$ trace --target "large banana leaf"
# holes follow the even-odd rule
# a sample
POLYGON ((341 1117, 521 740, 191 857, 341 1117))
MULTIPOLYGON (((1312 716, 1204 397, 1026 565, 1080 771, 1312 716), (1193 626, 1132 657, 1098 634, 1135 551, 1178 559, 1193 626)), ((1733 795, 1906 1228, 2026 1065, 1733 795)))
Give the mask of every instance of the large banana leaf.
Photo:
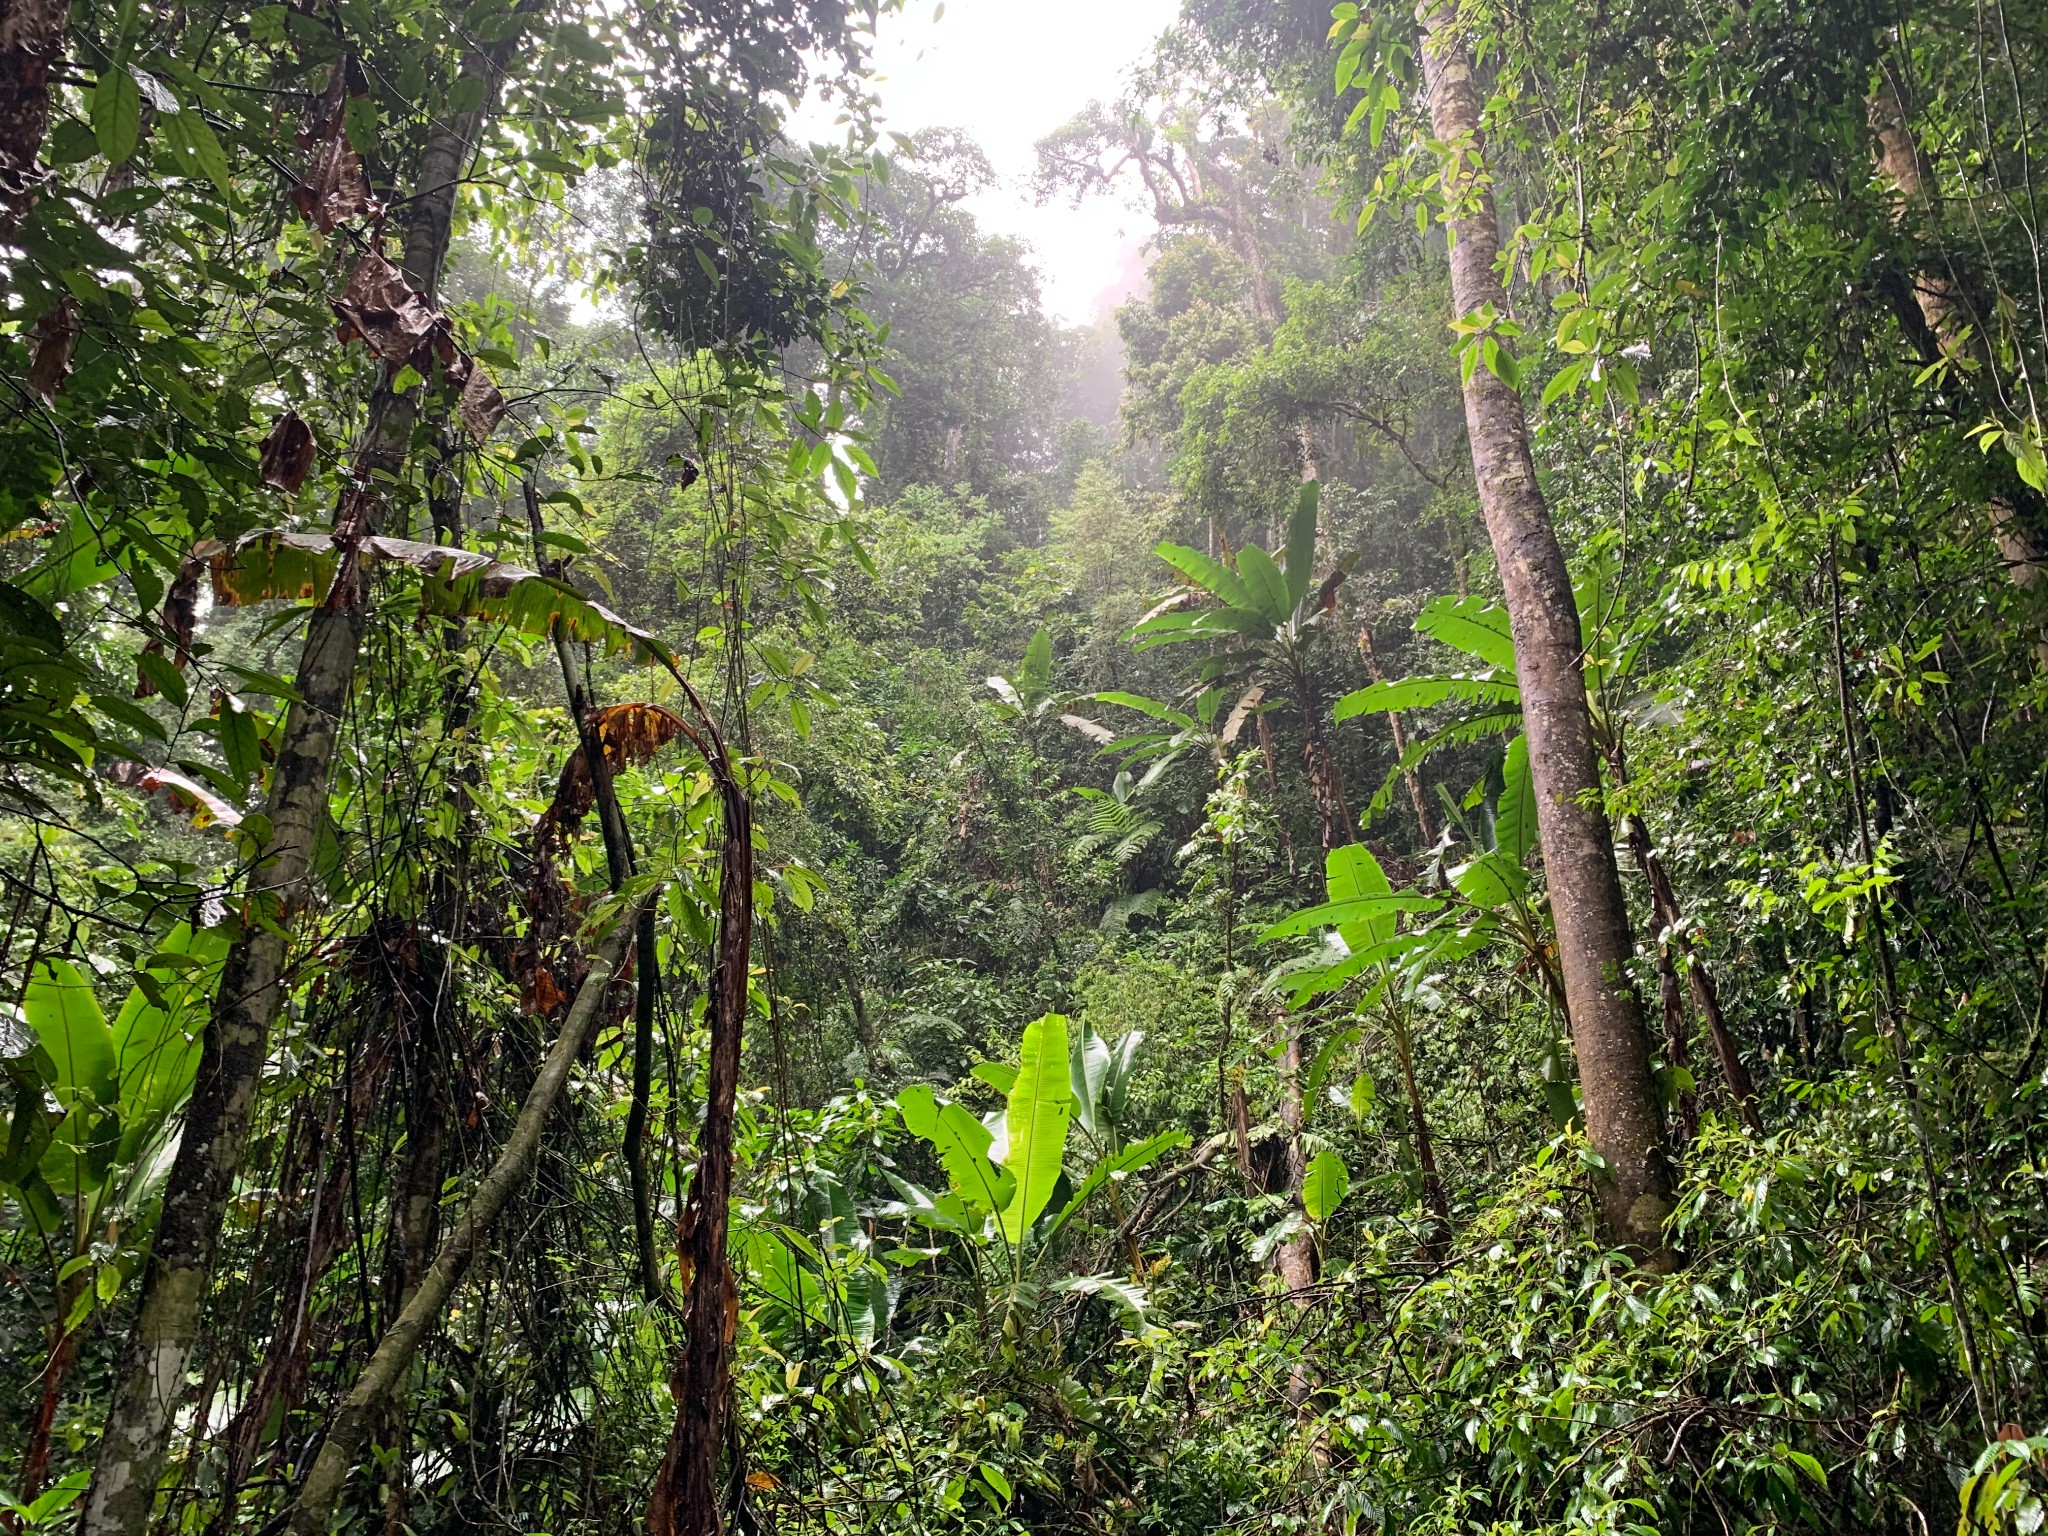
POLYGON ((46 959, 38 962, 23 996, 23 1011, 56 1073, 49 1085, 65 1114, 41 1163, 42 1175, 59 1195, 80 1194, 98 1185, 112 1159, 114 1122, 107 1115, 117 1102, 114 1038, 87 978, 69 961, 46 959))
POLYGON ((930 1086, 919 1084, 901 1090, 896 1101, 908 1130, 935 1147, 955 1193, 966 1206, 987 1215, 1002 1211, 1011 1203, 1017 1184, 1011 1173, 990 1161, 992 1134, 972 1113, 956 1102, 939 1103, 930 1086))
POLYGON ((1285 553, 1285 574, 1290 616, 1299 609, 1308 593, 1314 564, 1320 486, 1313 480, 1302 485, 1289 525, 1285 553))
POLYGON ((1495 676, 1470 677, 1445 675, 1376 682, 1343 696, 1334 706, 1333 717, 1339 723, 1364 714, 1426 708, 1449 700, 1496 705, 1520 705, 1520 689, 1510 676, 1505 679, 1495 676))
POLYGON ((228 949, 225 929, 198 929, 180 923, 163 941, 158 954, 185 960, 147 967, 155 990, 167 1007, 153 1003, 140 985, 131 989, 112 1026, 122 1132, 116 1160, 133 1163, 148 1139, 161 1129, 189 1093, 197 1064, 200 1037, 219 964, 228 949))
POLYGON ((1085 1017, 1073 1035, 1070 1056, 1070 1087, 1073 1104, 1073 1116, 1091 1136, 1101 1136, 1105 1123, 1097 1110, 1111 1066, 1111 1047, 1085 1017))
POLYGON ((1063 1157, 1072 1110, 1067 1041, 1067 1019, 1059 1014, 1047 1014, 1026 1027, 1023 1037, 1018 1076, 1008 1100, 1005 1168, 1015 1180, 1015 1192, 999 1213, 1000 1228, 1014 1248, 1049 1203, 1063 1170, 1063 1157))
POLYGON ((1515 651, 1507 612, 1480 598, 1439 597, 1425 605, 1415 622, 1415 629, 1511 675, 1515 675, 1515 651))
POLYGON ((1529 853, 1537 844, 1537 806, 1530 767, 1527 736, 1518 733, 1508 747, 1503 768, 1503 788, 1497 804, 1495 829, 1497 851, 1517 864, 1526 865, 1529 853))
POLYGON ((1269 926, 1258 936, 1261 943, 1326 927, 1340 928, 1349 923, 1370 921, 1401 912, 1433 913, 1444 904, 1439 899, 1421 896, 1412 892, 1399 892, 1386 895, 1328 902, 1300 911, 1269 926))
POLYGON ((1302 1191, 1304 1209, 1312 1221, 1319 1225, 1328 1220, 1349 1192, 1350 1180, 1348 1170, 1341 1157, 1333 1150, 1325 1149, 1311 1163, 1306 1171, 1302 1191))
POLYGON ((1253 607, 1271 628, 1286 624, 1293 612, 1286 580, 1268 553, 1255 545, 1248 545, 1237 554, 1239 576, 1254 598, 1253 607))
POLYGON ((1255 609, 1258 605, 1239 576, 1203 552, 1174 543, 1161 543, 1154 552, 1163 560, 1230 608, 1255 609))

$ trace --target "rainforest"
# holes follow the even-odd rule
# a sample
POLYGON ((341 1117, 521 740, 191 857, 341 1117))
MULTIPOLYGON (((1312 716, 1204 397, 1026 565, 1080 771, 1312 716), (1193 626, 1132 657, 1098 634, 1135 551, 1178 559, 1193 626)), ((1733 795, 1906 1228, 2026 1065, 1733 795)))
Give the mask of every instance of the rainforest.
POLYGON ((1112 0, 52 0, 0 0, 0 1524, 10 1536, 1251 1536, 2031 1536, 2048 1517, 2048 7, 1994 0, 1112 0))

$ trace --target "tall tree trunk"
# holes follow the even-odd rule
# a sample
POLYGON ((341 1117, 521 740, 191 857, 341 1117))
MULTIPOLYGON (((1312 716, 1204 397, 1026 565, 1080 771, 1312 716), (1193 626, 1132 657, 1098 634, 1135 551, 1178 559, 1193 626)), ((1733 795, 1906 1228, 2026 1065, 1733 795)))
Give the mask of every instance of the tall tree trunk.
MULTIPOLYGON (((264 814, 271 829, 245 901, 244 926, 225 959, 144 1281, 139 1313, 117 1371, 114 1394, 78 1536, 140 1536, 147 1529, 173 1423, 199 1337, 201 1311, 225 1210, 245 1152, 256 1087, 288 983, 286 968, 293 922, 311 897, 310 856, 326 813, 328 771, 357 667, 367 596, 342 575, 354 562, 338 559, 336 589, 311 613, 295 683, 299 693, 282 730, 264 814)), ((445 261, 457 187, 475 135, 495 98, 497 78, 513 46, 509 40, 464 58, 460 76, 484 86, 476 109, 442 117, 421 158, 402 260, 406 279, 431 302, 445 261)), ((335 517, 336 536, 352 539, 373 530, 379 483, 395 479, 406 465, 422 390, 394 391, 389 367, 373 392, 365 435, 335 517)))
POLYGON ((69 11, 69 0, 0 0, 0 239, 11 238, 25 220, 43 176, 38 164, 50 119, 50 70, 61 52, 69 11))
POLYGON ((650 1499, 645 1521, 651 1536, 716 1536, 722 1527, 717 1474, 728 1385, 729 1351, 738 1302, 737 1281, 726 1259, 733 1153, 733 1129, 749 983, 753 874, 751 806, 710 717, 691 692, 705 734, 696 741, 720 790, 724 823, 716 954, 710 989, 710 1036, 706 1106, 697 1167, 677 1236, 686 1295, 683 1341, 672 1369, 671 1390, 678 1411, 650 1499))
MULTIPOLYGON (((1940 355, 1971 371, 1960 382, 1973 386, 1986 408, 1996 416, 2005 416, 1995 388, 1995 362, 1985 330, 1961 284, 1949 272, 1916 270, 1911 277, 1912 299, 1940 355)), ((1867 103, 1879 171, 1893 189, 1895 220, 1902 225, 1916 216, 1934 222, 1938 216, 1938 191, 1934 171, 1911 128, 1909 115, 1887 71, 1867 103)), ((1996 491, 1987 498, 1988 530, 1996 543, 2004 571, 2012 584, 2031 591, 2048 571, 2048 553, 2026 523, 2014 496, 1996 491)))
MULTIPOLYGON (((1645 1256, 1666 1256, 1662 1225, 1672 1209, 1673 1183, 1642 1017, 1627 974, 1632 936, 1601 800, 1598 764, 1580 661, 1581 635, 1571 582, 1535 473, 1521 395, 1483 365, 1474 368, 1463 392, 1475 478, 1512 625, 1544 862, 1589 1136, 1607 1166, 1594 1184, 1602 1226, 1610 1238, 1645 1256)), ((1435 136, 1450 148, 1443 192, 1451 212, 1451 273, 1456 316, 1463 322, 1483 312, 1505 319, 1509 303, 1496 267, 1500 239, 1480 129, 1480 108, 1469 55, 1451 0, 1423 0, 1417 15, 1426 36, 1422 56, 1435 136)))
POLYGON ((429 1330, 436 1325, 460 1275, 486 1237, 492 1223, 528 1177, 548 1119, 601 1012, 601 1005, 627 943, 637 927, 637 910, 621 915, 594 955, 560 1033, 526 1097, 504 1146, 396 1320, 387 1330, 340 1406, 290 1513, 287 1527, 296 1536, 327 1536, 344 1485, 370 1429, 387 1404, 429 1330))

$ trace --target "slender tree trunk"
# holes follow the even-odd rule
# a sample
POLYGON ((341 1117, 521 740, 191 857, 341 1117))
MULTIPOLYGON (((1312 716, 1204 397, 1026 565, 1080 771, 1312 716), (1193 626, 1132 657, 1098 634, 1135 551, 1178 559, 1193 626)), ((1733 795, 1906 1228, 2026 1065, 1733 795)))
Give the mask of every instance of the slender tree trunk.
MULTIPOLYGON (((1437 841, 1437 833, 1428 811, 1419 773, 1415 768, 1402 769, 1402 776, 1426 847, 1433 847, 1437 841)), ((1369 623, 1360 623, 1358 644, 1371 680, 1376 683, 1385 682, 1385 674, 1377 659, 1369 623)), ((1400 711, 1387 711, 1397 760, 1407 754, 1407 742, 1404 722, 1400 711)))
POLYGON ((529 1176, 547 1121, 600 1014, 601 1006, 626 944, 637 927, 637 911, 621 916, 594 955, 559 1035, 525 1099, 506 1142, 399 1316, 387 1330, 340 1406, 290 1514, 287 1528, 297 1536, 328 1536, 342 1489, 370 1428, 389 1400, 429 1330, 437 1323, 459 1277, 484 1240, 492 1223, 529 1176))
MULTIPOLYGON (((1958 383, 1975 389, 1986 408, 1996 416, 2005 415, 1995 387, 1995 362, 1986 332, 1961 284, 1948 272, 1918 271, 1911 276, 1912 298, 1941 356, 1970 370, 1958 383)), ((1867 102, 1879 171, 1895 192, 1895 220, 1902 224, 1916 216, 1936 220, 1939 200, 1934 171, 1911 128, 1907 111, 1887 71, 1867 102)), ((2021 590, 2032 590, 2048 572, 2048 557, 2011 495, 1996 491, 1987 498, 1988 530, 1995 541, 2006 577, 2021 590)), ((2048 656, 2048 647, 2037 647, 2037 654, 2048 656)))
POLYGON ((749 983, 753 875, 751 806, 707 712, 692 694, 705 733, 699 745, 721 793, 724 829, 716 955, 711 982, 707 1097, 698 1164, 678 1234, 682 1276, 686 1291, 684 1339, 672 1369, 671 1390, 678 1412, 645 1516, 650 1536, 716 1536, 722 1525, 717 1472, 728 1386, 729 1351, 738 1302, 737 1281, 726 1259, 733 1156, 733 1129, 749 983))
POLYGON ((1412 1124, 1412 1138, 1421 1176, 1424 1201, 1431 1214, 1432 1228, 1425 1234, 1423 1248, 1425 1256, 1432 1259, 1440 1258, 1447 1247, 1451 1231, 1448 1204, 1435 1158, 1433 1143, 1414 1067, 1412 1037, 1406 1022, 1396 1014, 1393 1032, 1412 1124))
POLYGON ((37 1404, 24 1453, 16 1500, 23 1504, 31 1504, 43 1488, 53 1442, 53 1431, 64 1388, 81 1344, 81 1330, 65 1326, 65 1319, 93 1273, 87 1267, 58 1287, 56 1333, 40 1381, 37 1404))
POLYGON ((50 119, 50 70, 61 53, 69 11, 69 0, 0 0, 0 239, 11 238, 25 220, 43 178, 39 162, 50 119))
MULTIPOLYGON (((202 1306, 227 1203, 244 1156, 258 1079, 286 989, 290 929, 312 895, 310 855, 326 814, 327 780, 341 718, 354 682, 363 630, 366 595, 349 578, 353 560, 338 558, 336 588, 310 615, 295 685, 300 693, 283 727, 264 813, 271 829, 245 899, 243 926, 224 963, 144 1281, 139 1314, 117 1370, 115 1393, 79 1526, 79 1536, 141 1536, 147 1528, 177 1409, 198 1340, 202 1306)), ((464 58, 461 76, 484 84, 483 103, 471 112, 444 117, 422 155, 402 262, 407 280, 431 302, 445 261, 457 182, 512 45, 509 41, 464 58)), ((373 530, 379 483, 398 477, 406 464, 422 391, 395 392, 388 367, 372 396, 365 436, 334 519, 336 536, 351 540, 373 530)))
MULTIPOLYGON (((1535 473, 1521 395, 1481 364, 1464 387, 1465 412, 1477 485, 1511 620, 1545 868, 1590 1140, 1607 1165, 1594 1184, 1602 1225, 1610 1238, 1647 1257, 1668 1257, 1661 1228, 1672 1207, 1673 1181, 1640 1009, 1627 973, 1632 937, 1601 797, 1597 757, 1580 663, 1581 636, 1571 582, 1535 473)), ((1426 35, 1422 55, 1435 136, 1450 148, 1444 191, 1451 213, 1451 274, 1456 315, 1462 322, 1484 312, 1505 319, 1508 299, 1495 268, 1500 238, 1480 130, 1480 111, 1471 62, 1451 0, 1423 0, 1417 14, 1426 35)))
MULTIPOLYGON (((1301 1142, 1305 1121, 1302 1091, 1302 1015, 1294 1010, 1286 1014, 1280 1119, 1285 1136, 1286 1191, 1292 1202, 1300 1203, 1306 1176, 1306 1160, 1301 1142)), ((1279 1275, 1298 1306, 1305 1306, 1316 1277, 1313 1239, 1306 1227, 1279 1247, 1275 1262, 1279 1275)))

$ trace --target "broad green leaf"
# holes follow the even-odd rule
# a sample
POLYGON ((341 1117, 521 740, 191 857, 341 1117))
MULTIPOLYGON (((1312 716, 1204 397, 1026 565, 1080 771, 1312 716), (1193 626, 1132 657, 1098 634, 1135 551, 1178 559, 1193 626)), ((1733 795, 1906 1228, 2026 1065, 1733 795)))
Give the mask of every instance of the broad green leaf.
POLYGON ((1503 770, 1504 785, 1496 810, 1496 846, 1503 856, 1519 865, 1526 865, 1530 851, 1538 844, 1537 807, 1529 761, 1527 735, 1517 735, 1508 747, 1503 770))
POLYGON ((113 165, 121 164, 132 156, 139 142, 141 95, 140 84, 127 67, 117 65, 102 72, 92 93, 89 112, 96 141, 104 157, 113 165))
POLYGON ((1125 692, 1112 691, 1092 695, 1092 701, 1121 705, 1183 729, 1193 729, 1197 723, 1190 716, 1156 700, 1125 692))
POLYGON ((1029 701, 1047 696, 1051 688, 1053 660, 1049 628, 1040 625, 1028 645, 1016 681, 1019 692, 1029 701))
POLYGON ((1085 1017, 1073 1036, 1070 1054, 1070 1085, 1074 1117, 1090 1135, 1101 1136, 1104 1124, 1098 1115, 1098 1104, 1108 1076, 1111 1062, 1111 1046, 1093 1028, 1085 1017))
POLYGON ((999 1093, 1007 1096, 1013 1086, 1018 1071, 1014 1066, 993 1062, 981 1062, 971 1068, 970 1075, 994 1088, 999 1093))
POLYGON ((1508 859, 1503 853, 1494 851, 1448 871, 1453 886, 1473 905, 1485 910, 1492 910, 1505 905, 1526 889, 1528 877, 1520 863, 1508 859))
POLYGON ((1121 1125, 1137 1052, 1146 1038, 1144 1031, 1130 1028, 1111 1046, 1111 1057, 1098 1106, 1098 1113, 1113 1132, 1121 1125))
POLYGON ((1384 897, 1327 903, 1298 912, 1266 928, 1259 936, 1258 942, 1263 943, 1279 938, 1352 923, 1366 921, 1401 912, 1433 913, 1442 906, 1441 900, 1401 891, 1384 897))
POLYGON ((789 1314, 817 1328, 826 1323, 822 1286, 781 1233, 757 1228, 748 1234, 744 1249, 749 1279, 759 1291, 789 1314))
POLYGON ((231 166, 218 138, 198 110, 194 108, 165 119, 162 126, 167 139, 183 167, 205 176, 225 198, 233 193, 231 166))
POLYGON ((1254 609, 1258 606, 1240 577, 1205 553, 1182 545, 1163 543, 1156 547, 1156 554, 1199 586, 1231 607, 1254 609))
POLYGON ((1149 1309, 1149 1297, 1142 1286, 1113 1274, 1103 1273, 1067 1277, 1053 1283, 1047 1290, 1056 1294, 1103 1295, 1119 1303, 1138 1321, 1143 1321, 1149 1309))
POLYGON ((189 1093, 197 1064, 200 1037, 220 964, 228 947, 225 929, 194 929, 181 923, 164 940, 158 955, 166 961, 146 967, 158 994, 169 1006, 167 1010, 150 1001, 140 986, 131 989, 112 1026, 122 1132, 117 1161, 133 1163, 150 1137, 160 1130, 189 1093), (172 964, 180 956, 192 964, 172 964))
POLYGON ((1442 596, 1425 605, 1415 623, 1416 630, 1471 655, 1511 676, 1516 675, 1514 647, 1507 612, 1479 598, 1456 599, 1442 596))
POLYGON ((1362 1038, 1362 1030, 1354 1025, 1338 1032, 1319 1050, 1307 1073, 1302 1086, 1302 1098, 1305 1103, 1313 1103, 1320 1088, 1339 1055, 1362 1038))
MULTIPOLYGON (((1364 845, 1354 844, 1330 850, 1326 856, 1326 890, 1328 905, 1362 902, 1377 902, 1394 894, 1389 880, 1375 856, 1364 845)), ((1364 916, 1339 926, 1340 937, 1354 954, 1393 938, 1399 914, 1395 910, 1376 908, 1364 916)))
POLYGON ((1319 490, 1318 482, 1310 481, 1302 486, 1289 524, 1285 553, 1285 575, 1289 616, 1299 609, 1310 588, 1315 555, 1319 490))
POLYGON ((928 1084, 906 1087, 895 1100, 909 1130, 935 1147, 955 1192, 968 1208, 992 1214, 1009 1204, 1016 1185, 1008 1172, 995 1166, 988 1155, 993 1138, 987 1127, 957 1102, 939 1103, 928 1084))
POLYGON ((111 1108, 116 1101, 116 1064, 113 1035, 88 980, 75 965, 62 959, 40 960, 23 994, 23 1012, 58 1073, 51 1085, 66 1111, 84 1103, 96 1108, 111 1108))
POLYGON ((1008 1102, 1005 1168, 1015 1180, 1015 1192, 999 1213, 1001 1229, 1015 1247, 1048 1204, 1063 1169, 1063 1158, 1072 1106, 1068 1079, 1067 1020, 1059 1014, 1048 1014, 1026 1026, 1021 1047, 1019 1073, 1008 1102))
POLYGON ((1512 678, 1438 676, 1380 681, 1341 697, 1334 706, 1333 719, 1339 723, 1364 714, 1426 708, 1450 700, 1490 704, 1520 704, 1520 689, 1512 678))
POLYGON ((1319 1225, 1327 1221, 1350 1191, 1350 1177, 1344 1161, 1334 1150, 1325 1149, 1310 1163, 1305 1175, 1302 1190, 1303 1207, 1310 1219, 1319 1225))
POLYGON ((1238 572, 1254 601, 1249 605, 1268 626, 1276 628, 1287 623, 1295 606, 1289 601, 1287 581, 1269 554, 1255 545, 1248 545, 1238 552, 1238 572))

